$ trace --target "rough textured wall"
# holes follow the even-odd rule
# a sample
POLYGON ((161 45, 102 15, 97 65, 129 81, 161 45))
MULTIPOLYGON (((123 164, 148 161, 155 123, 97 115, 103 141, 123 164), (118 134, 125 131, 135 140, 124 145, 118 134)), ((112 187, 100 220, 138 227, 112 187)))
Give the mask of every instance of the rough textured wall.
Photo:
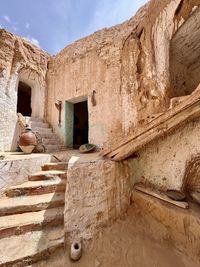
POLYGON ((199 74, 200 70, 200 57, 199 59, 200 51, 200 8, 194 9, 193 15, 189 17, 186 23, 184 23, 180 29, 174 36, 171 43, 170 56, 170 66, 171 84, 171 88, 172 96, 176 97, 178 96, 182 96, 190 94, 194 91, 200 82, 200 78, 199 74))
POLYGON ((17 90, 19 81, 23 81, 32 87, 32 116, 43 118, 44 114, 45 98, 45 78, 47 67, 48 55, 35 46, 31 44, 27 41, 1 29, 0 32, 0 119, 1 123, 0 128, 0 150, 11 150, 13 139, 15 134, 15 130, 17 117, 16 118, 17 104, 17 90))
POLYGON ((90 128, 89 133, 90 142, 94 143, 100 146, 109 146, 130 133, 136 126, 146 124, 150 115, 165 111, 169 107, 170 99, 173 95, 171 88, 170 77, 170 50, 171 40, 187 19, 194 13, 197 6, 200 5, 200 0, 194 0, 190 1, 184 0, 172 0, 158 1, 152 0, 136 14, 136 16, 124 23, 111 28, 102 30, 67 47, 52 59, 49 66, 48 79, 48 119, 63 139, 65 138, 65 115, 64 102, 66 101, 77 102, 79 97, 88 97, 89 117, 90 128), (63 100, 62 121, 62 127, 58 128, 58 113, 54 105, 57 100, 63 100), (96 105, 93 105, 93 92, 96 91, 95 96, 96 105))
POLYGON ((138 152, 138 158, 129 160, 132 175, 131 175, 133 183, 138 182, 142 182, 149 183, 157 187, 164 189, 174 189, 179 190, 183 188, 185 184, 185 174, 187 167, 188 162, 196 155, 200 152, 200 120, 188 122, 185 126, 178 129, 173 133, 160 139, 153 142, 147 146, 142 150, 138 152))
POLYGON ((129 35, 136 29, 138 23, 144 16, 146 9, 143 9, 134 19, 109 29, 104 29, 67 47, 50 61, 48 75, 48 120, 60 135, 64 139, 65 125, 65 117, 64 102, 67 101, 75 102, 84 97, 88 97, 89 121, 89 141, 100 146, 104 143, 113 143, 117 140, 122 137, 125 132, 125 126, 123 118, 123 109, 128 108, 126 103, 122 104, 121 78, 121 56, 124 43, 129 35), (60 130, 58 126, 58 112, 53 104, 58 100, 63 100, 62 121, 62 126, 60 130), (93 102, 93 91, 95 91, 95 98, 96 106, 93 102))
POLYGON ((65 232, 66 242, 68 245, 77 240, 89 241, 98 231, 100 227, 107 226, 114 221, 122 216, 123 216, 130 204, 131 188, 128 165, 126 161, 119 163, 99 158, 87 160, 74 158, 72 157, 68 165, 65 207, 65 232))
MULTIPOLYGON (((145 70, 139 78, 142 82, 139 92, 144 95, 137 104, 139 122, 144 125, 147 117, 155 112, 164 111, 172 97, 188 95, 192 93, 197 87, 199 83, 199 40, 200 36, 199 27, 200 1, 177 1, 160 1, 156 8, 156 1, 150 1, 149 10, 155 11, 150 20, 149 27, 144 27, 141 31, 140 39, 144 40, 144 31, 146 31, 145 38, 144 47, 150 45, 148 59, 142 55, 139 66, 145 66, 145 68, 139 68, 141 73, 141 69, 145 70), (147 37, 150 33, 152 38, 150 43, 147 37), (150 89, 154 91, 155 95, 151 97, 150 89), (147 74, 147 70, 146 63, 148 67, 149 76, 147 74), (143 83, 147 81, 147 77, 149 77, 149 82, 143 83), (145 100, 143 106, 142 101, 145 100)), ((132 179, 133 183, 142 181, 164 189, 182 189, 185 184, 184 178, 187 164, 193 156, 199 153, 199 121, 187 123, 184 127, 179 128, 176 132, 153 142, 138 152, 139 158, 129 160, 132 171, 132 179)), ((138 95, 134 97, 137 99, 138 95)))
MULTIPOLYGON (((163 247, 163 242, 167 241, 170 251, 179 250, 177 251, 181 252, 190 259, 189 262, 184 264, 183 255, 182 258, 182 262, 180 266, 192 267, 199 266, 200 262, 199 253, 199 247, 200 229, 199 224, 200 218, 199 213, 199 209, 191 204, 189 209, 182 209, 173 205, 164 202, 158 199, 136 191, 133 191, 132 199, 133 201, 133 220, 139 233, 143 236, 146 234, 150 237, 151 242, 157 240, 163 247)), ((173 261, 166 266, 178 266, 173 261)), ((150 266, 163 266, 161 262, 161 264, 149 265, 150 266)))
POLYGON ((138 25, 136 31, 131 34, 125 43, 122 55, 122 99, 124 102, 124 107, 128 107, 124 112, 125 119, 124 120, 127 124, 126 129, 126 133, 132 132, 135 126, 146 124, 150 115, 165 111, 169 105, 170 99, 173 95, 173 90, 170 83, 170 51, 171 41, 173 37, 183 24, 195 11, 196 6, 200 4, 199 0, 190 1, 186 0, 174 0, 176 1, 167 0, 161 1, 153 0, 149 2, 145 17, 138 25))
POLYGON ((7 155, 5 159, 4 160, 0 160, 0 195, 4 193, 6 189, 13 185, 16 185, 21 183, 26 180, 31 173, 34 173, 41 170, 41 166, 45 163, 51 161, 51 156, 49 155, 19 155, 17 156, 7 155))

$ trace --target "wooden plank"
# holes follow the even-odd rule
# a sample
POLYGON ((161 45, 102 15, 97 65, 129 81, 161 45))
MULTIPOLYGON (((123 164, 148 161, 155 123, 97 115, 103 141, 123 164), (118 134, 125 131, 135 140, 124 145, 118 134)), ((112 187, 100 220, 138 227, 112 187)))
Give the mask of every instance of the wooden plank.
POLYGON ((135 152, 140 149, 147 144, 157 138, 163 135, 177 127, 181 124, 187 121, 195 118, 200 115, 200 85, 192 95, 188 96, 186 99, 175 107, 166 111, 166 112, 157 117, 149 123, 143 127, 134 132, 131 136, 123 139, 118 145, 113 147, 109 150, 103 150, 101 153, 102 156, 106 156, 114 160, 119 161, 124 159, 130 156, 135 152))
POLYGON ((132 154, 145 146, 145 145, 158 138, 165 135, 168 132, 179 126, 179 125, 188 120, 194 119, 196 117, 200 115, 200 100, 199 102, 191 107, 188 108, 187 113, 183 111, 181 113, 177 114, 175 118, 171 118, 165 121, 165 122, 150 130, 145 132, 125 145, 121 147, 113 152, 109 153, 108 156, 109 157, 113 160, 119 161, 131 156, 132 154))
POLYGON ((166 196, 164 193, 158 192, 155 191, 149 188, 143 187, 145 186, 137 185, 133 187, 135 188, 135 189, 143 193, 147 194, 151 196, 159 199, 174 205, 184 209, 186 209, 190 206, 189 205, 187 202, 183 201, 175 201, 166 196))

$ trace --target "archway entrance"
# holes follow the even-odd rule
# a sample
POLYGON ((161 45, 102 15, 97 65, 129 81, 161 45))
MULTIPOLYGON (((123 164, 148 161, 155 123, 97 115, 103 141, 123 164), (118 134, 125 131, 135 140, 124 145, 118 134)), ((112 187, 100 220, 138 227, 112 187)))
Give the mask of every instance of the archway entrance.
POLYGON ((31 106, 31 87, 26 84, 22 82, 19 82, 18 88, 17 103, 17 113, 21 113, 24 116, 31 116, 32 111, 31 106))

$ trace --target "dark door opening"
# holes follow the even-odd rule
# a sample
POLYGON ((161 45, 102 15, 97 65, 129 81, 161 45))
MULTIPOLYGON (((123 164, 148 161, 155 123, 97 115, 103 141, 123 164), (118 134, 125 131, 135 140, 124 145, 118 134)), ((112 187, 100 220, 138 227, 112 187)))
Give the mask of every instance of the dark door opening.
POLYGON ((74 105, 74 122, 73 141, 73 147, 76 148, 77 148, 83 144, 89 143, 88 142, 88 112, 87 101, 86 101, 75 104, 74 105))
POLYGON ((31 87, 26 84, 22 82, 19 82, 18 88, 17 105, 17 113, 21 113, 24 116, 31 116, 32 111, 31 106, 31 87))

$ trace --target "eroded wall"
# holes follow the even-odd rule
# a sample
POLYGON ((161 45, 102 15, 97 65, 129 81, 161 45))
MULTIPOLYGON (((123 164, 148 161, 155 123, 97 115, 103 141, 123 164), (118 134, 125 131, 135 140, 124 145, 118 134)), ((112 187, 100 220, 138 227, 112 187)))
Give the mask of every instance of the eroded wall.
POLYGON ((152 185, 165 190, 170 189, 180 190, 184 189, 185 183, 185 176, 187 165, 194 156, 200 153, 200 120, 198 120, 189 122, 175 131, 169 135, 159 139, 153 142, 148 145, 142 150, 137 153, 138 157, 129 161, 131 167, 131 171, 132 183, 141 182, 152 185))
POLYGON ((64 101, 75 102, 82 98, 88 97, 89 123, 89 141, 101 147, 104 143, 113 143, 122 138, 125 132, 124 109, 129 109, 126 103, 122 102, 123 93, 121 89, 121 56, 124 44, 127 38, 136 28, 138 23, 144 16, 146 9, 143 9, 134 19, 109 29, 104 29, 67 47, 57 55, 50 60, 48 75, 48 120, 61 137, 65 140, 65 116, 64 101), (55 103, 58 99, 63 101, 62 118, 62 125, 60 129, 58 126, 58 112, 55 107, 55 103))
MULTIPOLYGON (((157 15, 156 22, 152 29, 153 44, 152 53, 156 52, 154 60, 156 61, 152 65, 153 69, 150 72, 153 78, 152 85, 156 92, 160 91, 160 95, 157 99, 161 102, 165 101, 166 107, 171 98, 185 96, 190 94, 196 89, 199 84, 199 40, 200 36, 199 31, 199 27, 200 1, 168 1, 164 1, 158 5, 164 9, 157 15), (160 84, 160 90, 155 88, 160 84)), ((188 161, 195 155, 199 153, 199 125, 199 121, 188 121, 186 125, 181 127, 171 134, 152 142, 139 152, 137 158, 129 160, 132 171, 132 178, 133 184, 137 182, 143 182, 164 189, 175 189, 179 190, 184 188, 185 184, 184 178, 188 161)), ((144 116, 151 116, 153 113, 151 106, 152 101, 156 103, 156 96, 150 100, 146 99, 146 107, 149 113, 146 113, 144 108, 140 111, 144 116)), ((150 4, 150 8, 156 8, 153 1, 150 4)), ((161 105, 158 104, 157 112, 162 110, 161 105)), ((141 120, 141 126, 145 123, 146 117, 141 120)), ((173 108, 176 98, 172 102, 170 108, 173 108)), ((145 92, 145 85, 141 88, 141 92, 145 92)), ((139 108, 141 103, 136 106, 139 108)), ((181 101, 185 98, 178 99, 181 101)), ((155 13, 159 12, 155 9, 155 13)), ((146 92, 146 96, 150 95, 146 92)))
POLYGON ((46 90, 45 79, 47 68, 48 55, 40 49, 25 40, 5 31, 1 28, 0 33, 0 119, 1 123, 0 128, 0 151, 9 151, 16 147, 15 140, 15 136, 18 125, 16 124, 17 118, 16 114, 17 110, 17 90, 19 81, 27 83, 32 89, 31 105, 32 109, 32 116, 43 118, 45 110, 45 98, 46 90))
POLYGON ((6 189, 13 185, 21 184, 23 182, 28 180, 28 176, 32 173, 33 173, 37 172, 41 170, 41 166, 45 164, 46 163, 51 161, 51 156, 47 154, 48 155, 21 155, 15 156, 17 155, 6 155, 5 159, 0 161, 0 197, 4 194, 6 189))
POLYGON ((133 132, 134 128, 148 123, 149 116, 165 111, 169 107, 172 94, 170 71, 170 47, 172 38, 188 18, 195 13, 196 8, 200 4, 200 0, 185 1, 187 0, 172 0, 158 1, 152 0, 136 14, 136 16, 124 23, 108 29, 104 29, 67 47, 52 59, 49 66, 48 79, 48 120, 63 140, 66 140, 65 101, 76 102, 78 98, 84 97, 88 97, 89 119, 89 141, 99 146, 109 147, 113 144, 117 143, 119 140, 133 132), (62 124, 60 128, 58 126, 58 112, 55 107, 56 100, 63 100, 62 120, 62 124))
POLYGON ((169 107, 170 98, 174 96, 170 81, 170 51, 171 41, 176 33, 188 18, 194 14, 196 9, 200 4, 199 0, 194 1, 180 0, 170 1, 172 0, 158 1, 153 0, 149 2, 144 19, 140 21, 135 32, 133 32, 125 42, 122 57, 122 100, 124 103, 124 113, 126 125, 126 134, 133 132, 134 127, 142 126, 148 123, 148 118, 152 115, 163 112, 169 107))
POLYGON ((171 42, 170 57, 170 67, 171 85, 171 89, 172 97, 177 97, 191 94, 196 88, 200 82, 200 74, 199 76, 200 68, 200 8, 194 8, 194 12, 182 26, 174 36, 171 42))
POLYGON ((99 229, 112 224, 116 220, 124 216, 130 204, 131 196, 131 186, 129 172, 129 167, 127 161, 121 162, 113 162, 109 160, 103 159, 96 155, 78 155, 71 158, 68 165, 66 190, 65 197, 65 211, 64 215, 65 219, 65 232, 66 244, 69 245, 76 240, 80 240, 85 244, 98 233, 99 229))

